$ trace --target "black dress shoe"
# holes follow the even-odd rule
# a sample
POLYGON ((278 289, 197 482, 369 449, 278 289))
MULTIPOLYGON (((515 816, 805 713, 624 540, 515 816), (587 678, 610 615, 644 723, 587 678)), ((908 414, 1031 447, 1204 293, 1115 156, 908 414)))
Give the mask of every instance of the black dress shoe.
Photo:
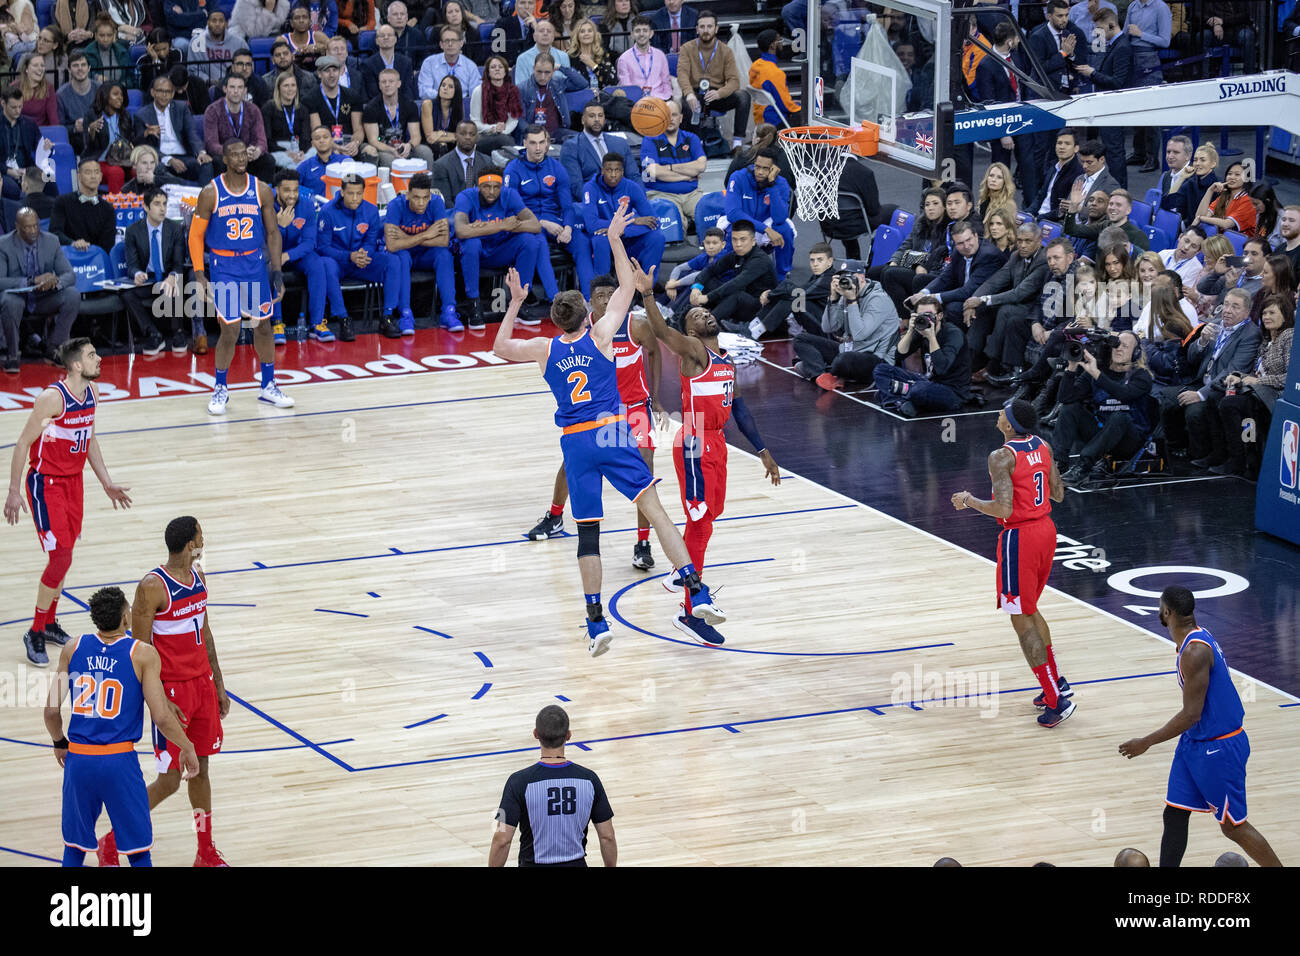
POLYGON ((9 374, 19 374, 20 370, 20 361, 18 356, 11 354, 4 357, 4 371, 9 374))
POLYGON ((346 317, 340 317, 338 338, 342 341, 347 342, 355 341, 356 336, 350 318, 346 317))
POLYGON ((1160 168, 1159 164, 1152 162, 1146 162, 1140 168, 1140 172, 1146 173, 1158 171, 1160 168))
POLYGON ((988 374, 986 380, 988 384, 1001 388, 1011 386, 1017 377, 1010 372, 998 374, 988 374))
POLYGON ((1145 157, 1140 156, 1137 154, 1130 154, 1126 160, 1126 165, 1132 166, 1133 165, 1138 165, 1145 164, 1147 161, 1145 157))
POLYGON ((1212 460, 1208 456, 1188 461, 1190 465, 1198 469, 1208 469, 1212 465, 1212 460))

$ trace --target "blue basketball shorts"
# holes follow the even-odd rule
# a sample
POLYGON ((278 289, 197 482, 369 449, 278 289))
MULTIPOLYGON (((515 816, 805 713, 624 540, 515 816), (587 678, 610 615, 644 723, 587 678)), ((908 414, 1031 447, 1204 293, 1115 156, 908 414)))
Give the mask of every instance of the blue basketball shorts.
POLYGON ((65 845, 89 852, 96 850, 95 825, 102 809, 107 809, 119 852, 129 854, 151 849, 153 840, 147 790, 136 753, 132 750, 121 754, 95 755, 68 754, 64 769, 62 809, 62 832, 65 845))
POLYGON ((634 502, 659 480, 653 476, 637 446, 637 440, 623 419, 597 427, 562 435, 561 443, 571 504, 571 512, 575 522, 603 520, 602 479, 606 480, 620 493, 634 502))
POLYGON ((237 323, 244 319, 257 320, 270 318, 273 313, 272 295, 266 263, 262 255, 223 256, 214 254, 211 258, 208 277, 212 285, 213 296, 220 321, 228 325, 237 323))
POLYGON ((1239 825, 1247 820, 1247 806, 1245 786, 1246 766, 1250 751, 1248 737, 1243 730, 1225 737, 1197 742, 1185 736, 1179 740, 1170 769, 1166 800, 1168 805, 1197 812, 1212 812, 1218 822, 1239 825))

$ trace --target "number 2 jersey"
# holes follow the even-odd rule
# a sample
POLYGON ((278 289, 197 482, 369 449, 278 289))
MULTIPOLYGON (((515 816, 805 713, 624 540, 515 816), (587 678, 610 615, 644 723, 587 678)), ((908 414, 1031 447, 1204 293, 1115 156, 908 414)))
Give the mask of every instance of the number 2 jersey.
POLYGON ((162 610, 156 612, 152 628, 152 641, 161 658, 161 679, 166 682, 180 682, 208 675, 211 670, 203 635, 208 595, 205 583, 197 571, 191 570, 192 582, 187 585, 173 577, 165 568, 160 566, 150 571, 162 581, 168 592, 168 602, 162 610))
POLYGON ((621 403, 615 361, 602 353, 592 338, 588 327, 579 338, 566 343, 560 335, 551 340, 544 376, 557 402, 555 421, 560 428, 599 421, 619 414, 621 403))
POLYGON ((1010 528, 1050 515, 1051 511, 1050 488, 1050 476, 1053 464, 1051 449, 1045 441, 1037 436, 1031 435, 1024 439, 1005 442, 1004 446, 1016 456, 1012 475, 1013 487, 1012 513, 1007 519, 1000 519, 1004 527, 1010 528))
POLYGON ((63 380, 51 386, 59 392, 63 400, 63 411, 45 427, 40 437, 30 448, 29 463, 32 470, 44 475, 81 475, 88 455, 88 444, 92 434, 96 407, 96 399, 93 387, 88 384, 80 401, 73 395, 63 380))

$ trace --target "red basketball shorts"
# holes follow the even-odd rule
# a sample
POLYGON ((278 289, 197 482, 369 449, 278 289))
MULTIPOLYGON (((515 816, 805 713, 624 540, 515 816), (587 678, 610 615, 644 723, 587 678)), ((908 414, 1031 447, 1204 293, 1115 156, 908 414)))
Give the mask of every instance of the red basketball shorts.
POLYGON ((999 536, 997 554, 997 577, 998 607, 1010 614, 1033 614, 1050 575, 1056 546, 1056 528, 1050 517, 1042 517, 1002 531, 999 536))
POLYGON ((28 503, 42 548, 47 552, 61 548, 72 549, 80 536, 83 518, 84 500, 82 474, 66 475, 47 475, 31 470, 27 474, 26 486, 28 503))
POLYGON ((673 454, 684 509, 688 520, 699 521, 707 517, 715 520, 723 514, 726 497, 727 467, 727 445, 722 431, 709 431, 694 435, 680 434, 674 445, 673 454))
POLYGON ((628 430, 635 440, 637 449, 652 449, 656 447, 654 435, 655 429, 650 401, 646 400, 629 406, 623 406, 622 411, 625 417, 628 430))
MULTIPOLYGON (((211 674, 182 681, 163 681, 164 691, 168 702, 177 705, 185 716, 184 729, 198 756, 209 756, 220 752, 223 734, 215 685, 211 674)), ((159 773, 164 773, 176 767, 180 749, 175 743, 166 739, 155 724, 152 728, 152 740, 159 773)))

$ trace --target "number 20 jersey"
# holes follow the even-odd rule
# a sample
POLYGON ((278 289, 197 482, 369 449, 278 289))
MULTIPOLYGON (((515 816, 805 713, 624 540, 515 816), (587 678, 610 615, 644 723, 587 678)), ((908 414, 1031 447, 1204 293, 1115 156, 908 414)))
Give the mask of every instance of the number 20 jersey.
POLYGON ((192 572, 192 584, 186 585, 171 576, 161 565, 150 572, 160 578, 168 592, 168 604, 155 614, 152 630, 152 641, 161 658, 161 680, 171 682, 184 681, 208 675, 211 670, 202 632, 205 621, 208 594, 205 583, 196 570, 192 572))

